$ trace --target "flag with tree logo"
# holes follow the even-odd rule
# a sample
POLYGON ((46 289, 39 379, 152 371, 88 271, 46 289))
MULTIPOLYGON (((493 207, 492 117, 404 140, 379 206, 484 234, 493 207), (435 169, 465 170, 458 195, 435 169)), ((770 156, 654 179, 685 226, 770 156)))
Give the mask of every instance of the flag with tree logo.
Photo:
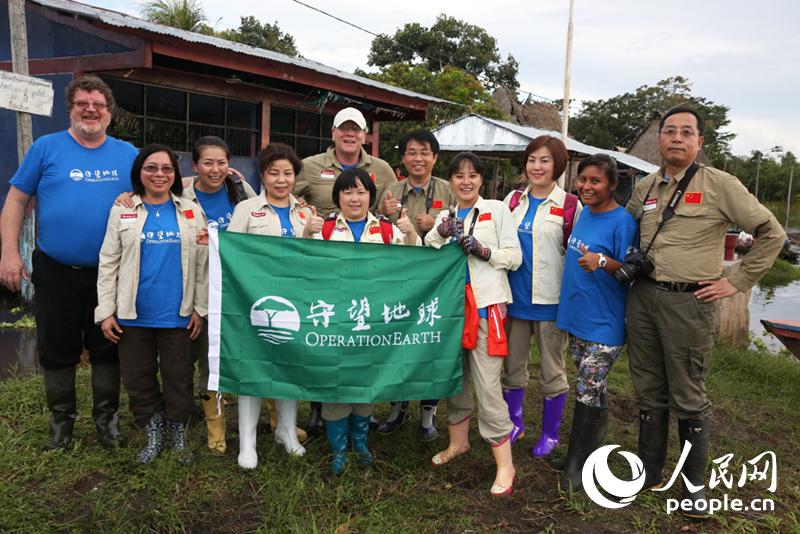
POLYGON ((461 354, 466 258, 456 245, 439 249, 270 237, 217 231, 210 231, 209 328, 209 390, 272 398, 337 402, 361 402, 447 398, 461 390, 462 374, 461 354))

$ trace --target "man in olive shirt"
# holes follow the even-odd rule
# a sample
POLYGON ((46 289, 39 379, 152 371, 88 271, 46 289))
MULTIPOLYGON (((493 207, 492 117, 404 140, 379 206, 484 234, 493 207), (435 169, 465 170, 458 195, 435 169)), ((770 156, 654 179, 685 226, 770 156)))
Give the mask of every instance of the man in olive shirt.
POLYGON ((383 160, 369 155, 363 148, 366 139, 367 123, 362 113, 355 108, 349 107, 338 112, 334 117, 332 132, 333 146, 323 153, 308 157, 303 160, 303 168, 295 183, 294 194, 315 207, 322 218, 337 209, 332 199, 333 183, 344 170, 351 168, 364 168, 372 177, 377 189, 375 203, 370 209, 375 210, 378 205, 378 201, 389 186, 396 183, 397 179, 391 167, 383 160))
MULTIPOLYGON (((677 415, 681 447, 687 440, 692 446, 682 468, 686 486, 684 496, 692 501, 692 510, 681 510, 686 516, 700 518, 706 516, 705 490, 705 468, 708 460, 710 403, 706 393, 705 381, 714 344, 716 301, 746 290, 757 282, 773 263, 783 244, 785 235, 775 217, 733 176, 709 166, 699 165, 676 207, 672 218, 665 222, 647 254, 654 267, 649 274, 641 273, 628 294, 627 326, 630 369, 640 408, 639 451, 646 473, 645 488, 662 486, 662 469, 666 458, 669 410, 677 415), (725 234, 731 224, 755 235, 754 245, 734 274, 727 278, 721 276, 725 234)), ((703 143, 704 119, 692 108, 678 107, 668 111, 660 121, 659 144, 665 166, 638 183, 626 209, 639 219, 642 250, 650 244, 661 220, 661 214, 672 198, 680 181, 693 164, 703 143)))
MULTIPOLYGON (((439 153, 439 142, 429 130, 421 129, 404 134, 399 143, 399 150, 408 175, 406 180, 391 185, 382 197, 380 212, 395 223, 404 209, 421 239, 432 228, 436 217, 440 211, 448 209, 457 202, 448 182, 431 175, 439 153)), ((422 439, 427 441, 435 439, 438 435, 435 425, 435 416, 438 400, 427 400, 420 403, 420 434, 422 439)), ((408 401, 392 402, 388 419, 379 426, 378 432, 386 434, 392 433, 408 420, 408 401)))

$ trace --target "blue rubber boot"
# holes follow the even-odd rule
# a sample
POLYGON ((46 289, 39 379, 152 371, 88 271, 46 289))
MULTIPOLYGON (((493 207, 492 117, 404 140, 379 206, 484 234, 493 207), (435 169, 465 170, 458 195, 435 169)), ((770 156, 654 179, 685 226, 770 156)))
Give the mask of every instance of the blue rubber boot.
POLYGON ((350 432, 350 426, 348 416, 339 420, 332 421, 327 419, 326 424, 326 433, 332 450, 333 456, 331 463, 331 471, 335 474, 341 474, 345 467, 347 456, 348 440, 348 436, 350 432))
POLYGON ((361 465, 370 466, 373 462, 373 456, 368 447, 368 436, 370 416, 358 416, 351 413, 350 420, 350 435, 352 442, 353 451, 357 454, 358 461, 361 465))

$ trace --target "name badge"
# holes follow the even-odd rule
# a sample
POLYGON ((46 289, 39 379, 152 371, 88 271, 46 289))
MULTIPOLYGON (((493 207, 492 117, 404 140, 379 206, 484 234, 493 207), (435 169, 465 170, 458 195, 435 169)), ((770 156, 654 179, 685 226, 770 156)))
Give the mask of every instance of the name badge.
POLYGON ((267 214, 264 212, 259 212, 251 211, 251 216, 253 217, 260 218, 258 217, 263 217, 267 214))
POLYGON ((123 224, 130 224, 135 223, 138 217, 138 213, 122 213, 124 214, 120 214, 120 223, 123 224))
POLYGON ((335 171, 328 169, 322 169, 320 173, 320 178, 322 179, 331 180, 335 179, 335 171))
POLYGON ((644 212, 650 211, 657 208, 657 198, 651 198, 653 199, 648 199, 644 202, 643 209, 644 212))
POLYGON ((686 204, 702 204, 702 192, 686 192, 684 198, 686 204))
POLYGON ((381 232, 381 227, 379 226, 373 226, 369 229, 369 233, 370 235, 375 234, 380 234, 381 232))

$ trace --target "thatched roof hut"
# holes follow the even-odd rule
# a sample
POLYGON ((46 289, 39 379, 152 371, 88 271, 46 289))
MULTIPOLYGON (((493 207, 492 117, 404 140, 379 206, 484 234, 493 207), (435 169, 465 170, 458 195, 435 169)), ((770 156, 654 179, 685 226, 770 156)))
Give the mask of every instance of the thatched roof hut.
POLYGON ((502 111, 510 117, 510 122, 546 130, 561 131, 561 118, 559 110, 555 105, 537 101, 533 101, 529 94, 525 101, 521 103, 517 100, 517 95, 515 91, 506 87, 500 87, 493 92, 493 98, 502 111))
MULTIPOLYGON (((638 158, 658 166, 663 164, 658 143, 659 123, 664 113, 656 111, 651 116, 649 121, 637 135, 625 152, 638 158)), ((697 158, 698 163, 709 164, 710 162, 704 150, 701 148, 697 158)))

